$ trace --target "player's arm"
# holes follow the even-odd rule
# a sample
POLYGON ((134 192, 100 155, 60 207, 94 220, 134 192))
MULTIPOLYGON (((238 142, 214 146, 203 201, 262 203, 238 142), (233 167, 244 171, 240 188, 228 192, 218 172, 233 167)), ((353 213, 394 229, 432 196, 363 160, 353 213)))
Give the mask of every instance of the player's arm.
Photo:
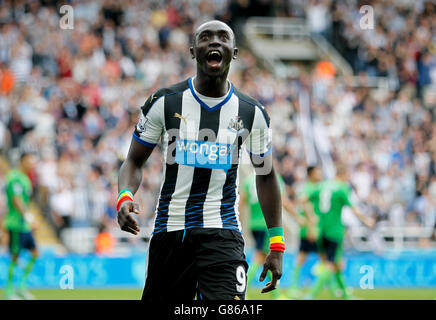
POLYGON ((315 230, 318 222, 318 218, 314 212, 313 206, 306 195, 298 198, 296 202, 299 207, 303 208, 304 216, 300 215, 295 210, 292 215, 300 226, 307 226, 308 230, 308 236, 309 240, 315 241, 316 234, 315 230))
MULTIPOLYGON (((262 175, 264 174, 256 175, 256 185, 258 198, 269 232, 272 230, 281 229, 283 235, 281 211, 282 207, 280 190, 276 174, 274 169, 272 166, 269 174, 262 175)), ((272 280, 262 289, 262 293, 268 292, 275 289, 278 281, 281 277, 282 273, 282 268, 283 252, 271 250, 267 256, 264 265, 264 267, 259 280, 263 281, 267 274, 268 270, 271 270, 272 276, 272 280)), ((271 158, 271 155, 267 156, 271 158)))
POLYGON ((264 108, 257 108, 256 106, 252 131, 248 137, 246 145, 254 168, 256 173, 256 186, 258 198, 265 220, 267 226, 270 239, 270 252, 265 259, 263 271, 260 276, 260 281, 264 280, 269 269, 272 274, 272 280, 262 289, 262 293, 274 290, 277 286, 282 274, 282 264, 284 248, 283 230, 281 213, 282 209, 281 194, 278 180, 273 165, 271 139, 270 120, 264 108))
POLYGON ((10 198, 15 209, 24 217, 25 213, 27 210, 27 208, 22 198, 23 191, 23 187, 19 181, 13 179, 8 182, 6 189, 9 198, 10 198))
MULTIPOLYGON (((119 191, 129 189, 134 195, 141 184, 142 178, 142 167, 154 149, 143 145, 132 138, 132 139, 128 154, 126 159, 121 166, 118 179, 118 187, 119 191)), ((122 230, 136 235, 140 230, 136 221, 130 213, 140 214, 138 204, 130 200, 126 200, 121 205, 118 211, 118 222, 122 230)))
POLYGON ((7 246, 9 242, 9 234, 6 228, 5 221, 5 216, 0 216, 0 245, 7 246))
POLYGON ((372 218, 365 215, 355 206, 353 201, 351 199, 351 192, 348 192, 344 194, 345 200, 345 204, 349 206, 351 209, 353 213, 363 224, 369 228, 370 228, 374 227, 375 223, 375 219, 372 218))
POLYGON ((306 225, 307 221, 308 220, 297 212, 295 204, 290 200, 286 194, 283 194, 281 198, 283 207, 292 217, 297 223, 300 227, 306 225))
POLYGON ((138 122, 134 130, 129 150, 127 156, 120 169, 118 179, 118 184, 119 194, 117 204, 118 217, 118 222, 122 230, 136 235, 140 230, 136 221, 133 217, 132 213, 139 214, 139 207, 133 200, 133 195, 137 192, 142 180, 142 168, 160 139, 163 129, 164 116, 163 103, 163 99, 156 99, 152 94, 141 108, 141 111, 138 122))
POLYGON ((316 231, 315 231, 319 220, 318 216, 314 213, 314 208, 308 197, 304 197, 301 201, 302 201, 302 205, 305 215, 307 221, 308 239, 312 241, 315 241, 317 236, 316 235, 316 231))
MULTIPOLYGON (((281 209, 282 207, 280 190, 277 177, 275 171, 272 166, 270 172, 267 174, 262 174, 256 175, 256 184, 257 194, 261 208, 263 212, 266 223, 268 228, 277 227, 281 227, 282 225, 281 209)), ((271 155, 267 156, 271 158, 271 155)))
POLYGON ((15 209, 24 217, 25 214, 27 210, 26 206, 23 201, 22 196, 18 195, 14 195, 12 199, 12 202, 15 209))
POLYGON ((363 224, 369 228, 373 228, 375 224, 375 220, 372 218, 367 216, 360 212, 361 211, 354 206, 351 207, 353 213, 363 224))
POLYGON ((23 200, 22 193, 23 192, 22 188, 23 188, 21 184, 17 182, 13 181, 10 184, 8 192, 12 197, 11 196, 12 203, 17 212, 30 224, 31 224, 32 228, 35 228, 36 226, 31 215, 28 211, 29 209, 23 200))

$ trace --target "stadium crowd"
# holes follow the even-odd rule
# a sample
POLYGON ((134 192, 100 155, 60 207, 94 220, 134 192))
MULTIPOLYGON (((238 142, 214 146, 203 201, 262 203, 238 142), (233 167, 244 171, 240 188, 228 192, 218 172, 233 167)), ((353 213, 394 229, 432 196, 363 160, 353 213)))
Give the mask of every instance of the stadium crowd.
MULTIPOLYGON (((334 160, 344 163, 351 169, 351 181, 360 200, 368 204, 381 223, 432 227, 436 219, 436 18, 435 2, 430 1, 414 1, 411 10, 391 0, 374 3, 375 30, 358 29, 360 1, 251 1, 246 0, 150 1, 131 0, 71 1, 74 11, 74 30, 62 30, 59 26, 59 8, 52 1, 36 1, 0 1, 0 150, 5 162, 13 163, 16 150, 32 151, 38 155, 38 168, 31 179, 38 192, 37 200, 47 218, 59 232, 65 227, 116 225, 117 172, 127 152, 140 107, 148 96, 159 88, 194 75, 195 66, 188 53, 193 28, 196 23, 215 18, 227 21, 241 35, 240 27, 246 16, 263 14, 306 17, 311 30, 325 35, 350 63, 361 80, 361 86, 351 86, 348 79, 331 76, 326 77, 302 69, 298 75, 280 79, 258 65, 255 56, 248 50, 242 50, 231 71, 231 79, 235 86, 257 99, 266 106, 272 120, 274 146, 279 165, 278 170, 293 191, 305 178, 306 159, 299 122, 300 92, 308 92, 311 98, 311 111, 314 121, 321 123, 334 160), (394 90, 369 88, 363 84, 372 76, 388 77, 393 84, 394 90)), ((139 217, 142 225, 152 222, 157 193, 160 185, 161 157, 160 152, 154 152, 143 170, 143 183, 136 197, 144 214, 139 217)), ((5 213, 3 197, 0 212, 5 213)))

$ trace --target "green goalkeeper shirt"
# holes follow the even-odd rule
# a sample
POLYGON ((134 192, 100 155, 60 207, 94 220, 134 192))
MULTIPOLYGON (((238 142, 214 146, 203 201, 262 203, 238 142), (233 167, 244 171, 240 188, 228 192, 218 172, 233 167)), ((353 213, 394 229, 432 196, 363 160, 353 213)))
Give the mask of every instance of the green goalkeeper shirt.
POLYGON ((350 198, 351 188, 347 183, 336 180, 321 182, 318 188, 313 190, 309 197, 310 201, 315 204, 315 211, 319 210, 320 218, 320 226, 322 235, 328 239, 333 241, 340 242, 344 239, 345 228, 342 222, 341 215, 343 207, 346 206, 352 207, 353 205, 350 198))
MULTIPOLYGON (((310 200, 309 196, 315 191, 317 187, 317 183, 312 183, 314 182, 307 181, 302 187, 300 191, 297 196, 299 198, 308 198, 310 202, 310 200)), ((304 239, 307 238, 308 229, 307 225, 303 225, 300 229, 300 238, 304 239)), ((302 208, 299 208, 298 213, 307 219, 306 214, 302 208)), ((314 210, 314 213, 318 215, 319 216, 318 210, 314 210)), ((315 209, 315 203, 311 203, 314 207, 315 209)), ((316 227, 315 232, 319 231, 316 227)))
POLYGON ((29 203, 32 191, 32 187, 31 182, 27 175, 18 170, 15 169, 10 171, 6 177, 6 191, 8 206, 8 211, 5 218, 5 226, 8 230, 22 232, 26 232, 31 230, 30 224, 26 221, 21 213, 17 209, 13 203, 13 198, 17 196, 21 198, 23 202, 27 207, 29 203))

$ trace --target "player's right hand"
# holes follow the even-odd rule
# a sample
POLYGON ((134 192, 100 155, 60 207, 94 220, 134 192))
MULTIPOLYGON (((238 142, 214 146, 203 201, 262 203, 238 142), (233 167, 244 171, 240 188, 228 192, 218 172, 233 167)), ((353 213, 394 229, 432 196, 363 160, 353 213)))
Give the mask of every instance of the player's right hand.
POLYGON ((119 208, 117 219, 120 226, 121 230, 137 235, 140 230, 136 221, 131 214, 132 212, 136 214, 140 214, 138 204, 135 203, 131 201, 124 201, 121 205, 120 210, 119 208))
POLYGON ((315 231, 313 229, 309 228, 308 231, 307 235, 307 239, 311 242, 315 242, 317 239, 315 231))
POLYGON ((283 253, 276 251, 270 251, 265 260, 262 272, 259 279, 260 282, 263 282, 267 275, 268 270, 271 270, 272 278, 261 291, 261 293, 265 293, 276 289, 280 281, 282 274, 283 253))
POLYGON ((38 228, 38 226, 33 214, 30 212, 25 212, 24 215, 24 219, 30 226, 32 231, 35 232, 38 228))

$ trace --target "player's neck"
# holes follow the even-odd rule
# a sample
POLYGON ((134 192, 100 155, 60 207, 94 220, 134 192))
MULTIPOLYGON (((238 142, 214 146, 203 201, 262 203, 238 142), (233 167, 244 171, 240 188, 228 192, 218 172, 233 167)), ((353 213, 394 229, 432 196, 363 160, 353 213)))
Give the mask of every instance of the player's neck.
POLYGON ((229 89, 229 85, 227 79, 227 73, 217 77, 211 77, 201 72, 197 72, 197 75, 193 81, 196 91, 205 96, 210 97, 220 97, 225 96, 229 89))
POLYGON ((17 167, 16 167, 18 171, 24 174, 28 174, 27 173, 24 167, 20 165, 17 167))

